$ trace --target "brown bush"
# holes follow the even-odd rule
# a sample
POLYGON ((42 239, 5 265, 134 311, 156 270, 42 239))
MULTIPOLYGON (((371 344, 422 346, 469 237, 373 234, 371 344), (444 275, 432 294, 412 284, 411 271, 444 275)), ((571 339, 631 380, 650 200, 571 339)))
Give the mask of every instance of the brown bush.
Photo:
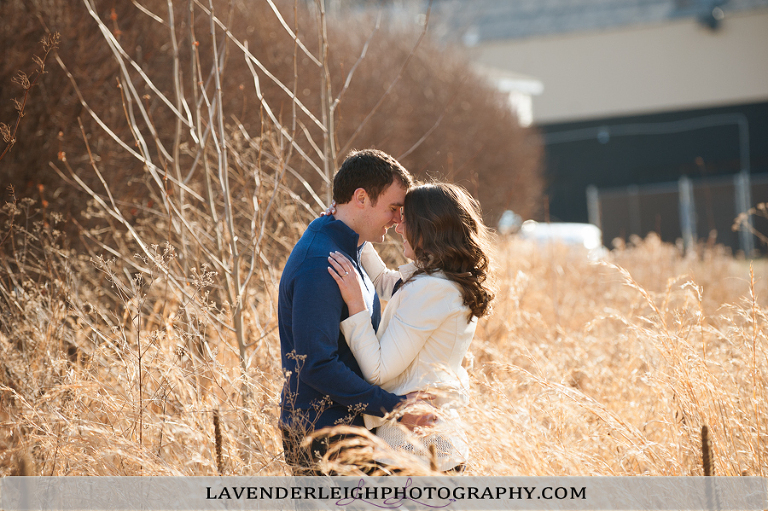
MULTIPOLYGON (((329 65, 332 95, 338 95, 367 38, 372 35, 367 56, 358 67, 336 113, 336 166, 349 148, 376 147, 401 157, 405 165, 421 178, 432 176, 458 182, 478 196, 490 221, 508 207, 528 217, 535 213, 542 189, 536 133, 520 128, 500 94, 474 74, 466 61, 451 49, 441 48, 427 38, 420 45, 400 77, 399 73, 419 37, 419 27, 410 30, 381 27, 376 31, 371 20, 329 19, 329 65), (351 138, 393 82, 394 86, 379 107, 350 143, 351 138)), ((50 205, 76 214, 82 203, 73 188, 64 186, 48 165, 63 150, 74 163, 85 152, 77 119, 81 116, 90 142, 117 195, 133 201, 142 195, 142 166, 106 136, 82 107, 68 78, 56 63, 52 61, 27 107, 16 145, 0 166, 0 180, 15 184, 20 195, 29 195, 42 185, 50 205)), ((133 143, 117 82, 119 71, 113 55, 81 0, 47 1, 6 1, 0 8, 2 19, 12 21, 0 27, 0 45, 13 49, 0 64, 0 96, 5 100, 17 94, 9 79, 32 58, 46 29, 62 33, 59 55, 74 76, 87 102, 124 142, 133 143)), ((249 49, 279 81, 297 90, 297 97, 321 120, 320 68, 299 50, 294 84, 294 42, 265 1, 228 8, 228 2, 216 1, 217 12, 238 39, 249 42, 249 49)), ((173 98, 173 60, 168 27, 152 19, 129 2, 95 1, 95 10, 129 54, 167 97, 173 98)), ((228 120, 241 122, 248 132, 257 134, 264 115, 254 91, 254 80, 239 50, 229 41, 223 77, 224 103, 228 120)), ((293 1, 277 2, 287 24, 298 27, 298 35, 313 55, 319 55, 317 17, 300 4, 296 24, 293 1)), ((187 2, 175 2, 174 14, 181 63, 189 64, 191 56, 190 16, 187 2)), ((287 121, 291 117, 292 100, 259 70, 257 74, 265 98, 278 116, 287 121)), ((161 139, 170 144, 176 120, 154 96, 147 107, 161 139)), ((195 34, 199 43, 201 67, 206 74, 210 66, 210 26, 200 7, 195 7, 195 34)), ((318 192, 323 189, 323 178, 305 163, 296 167, 318 192)), ((300 111, 299 118, 316 144, 322 149, 322 130, 300 111)), ((164 20, 168 19, 167 2, 150 0, 141 4, 164 20)), ((186 98, 192 98, 193 79, 185 66, 182 84, 186 98)), ((0 121, 14 115, 9 100, 0 103, 0 121)), ((304 137, 297 137, 307 154, 315 153, 304 137)), ((129 71, 135 83, 145 88, 134 70, 129 71)), ((218 30, 219 43, 227 40, 218 30)))
MULTIPOLYGON (((343 147, 375 146, 400 158, 403 164, 423 180, 428 176, 462 184, 481 201, 488 221, 495 221, 505 209, 513 209, 528 218, 537 211, 543 187, 540 175, 540 145, 535 131, 521 128, 503 96, 474 72, 462 55, 450 48, 443 48, 428 39, 423 41, 386 100, 351 144, 347 142, 393 80, 402 63, 413 48, 417 36, 396 30, 384 30, 373 39, 377 44, 370 49, 368 59, 361 64, 357 81, 350 87, 339 115, 339 138, 343 147)), ((339 57, 341 68, 348 69, 352 62, 347 55, 339 57)))

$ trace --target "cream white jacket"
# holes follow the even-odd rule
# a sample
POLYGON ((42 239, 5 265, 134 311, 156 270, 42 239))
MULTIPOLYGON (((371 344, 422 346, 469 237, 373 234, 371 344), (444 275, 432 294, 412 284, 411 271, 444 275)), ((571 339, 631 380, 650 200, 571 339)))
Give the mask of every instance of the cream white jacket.
MULTIPOLYGON (((461 364, 475 333, 477 318, 468 321, 469 309, 463 303, 460 287, 440 273, 418 275, 392 295, 393 286, 401 277, 405 282, 417 269, 413 263, 401 266, 399 271, 388 270, 369 243, 362 251, 363 266, 375 285, 381 299, 388 300, 377 334, 372 328, 369 315, 364 311, 350 317, 341 323, 341 330, 367 381, 395 394, 403 395, 413 391, 432 391, 438 398, 438 405, 452 408, 468 401, 468 374, 461 364)), ((370 429, 382 425, 383 419, 365 415, 366 426, 370 429)))

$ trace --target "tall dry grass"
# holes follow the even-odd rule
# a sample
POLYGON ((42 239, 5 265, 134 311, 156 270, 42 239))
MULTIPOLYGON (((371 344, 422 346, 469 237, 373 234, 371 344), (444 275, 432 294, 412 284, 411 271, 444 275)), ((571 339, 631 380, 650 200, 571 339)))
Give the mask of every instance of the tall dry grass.
MULTIPOLYGON (((719 475, 766 475, 767 377, 765 278, 750 275, 750 265, 716 248, 704 248, 696 257, 682 257, 677 249, 652 237, 611 253, 607 262, 595 263, 565 247, 542 247, 511 238, 503 243, 501 289, 494 316, 482 322, 467 361, 474 392, 464 417, 473 450, 468 475, 703 475, 700 428, 708 426, 714 472, 719 475)), ((254 347, 248 382, 255 400, 246 411, 240 396, 243 383, 236 343, 232 335, 210 343, 215 325, 201 316, 182 321, 184 304, 166 300, 167 288, 160 278, 130 284, 113 263, 97 261, 98 277, 89 258, 56 249, 54 225, 34 224, 34 205, 20 200, 15 221, 21 235, 0 290, 10 308, 3 311, 0 339, 2 422, 2 474, 9 474, 21 460, 34 460, 35 473, 47 475, 143 475, 286 474, 277 424, 280 385, 279 341, 273 329, 254 347), (139 328, 133 327, 136 300, 143 300, 146 317, 139 328), (124 307, 106 307, 109 293, 125 293, 124 307), (204 339, 199 353, 189 348, 190 331, 204 339), (8 270, 10 264, 26 264, 25 272, 8 270)), ((259 331, 255 316, 246 315, 248 331, 259 331)), ((754 274, 764 275, 765 263, 757 260, 754 274)), ((15 208, 6 206, 4 223, 15 208)), ((267 292, 275 300, 275 287, 267 292)))
POLYGON ((733 259, 722 247, 702 247, 696 256, 683 257, 677 247, 661 243, 654 234, 646 239, 612 252, 606 263, 591 263, 562 247, 543 247, 511 241, 505 248, 503 289, 494 317, 482 325, 472 352, 475 395, 467 419, 478 449, 471 468, 477 473, 558 475, 703 475, 701 429, 708 426, 714 472, 720 475, 765 475, 768 465, 766 458, 768 358, 764 261, 756 261, 756 278, 745 261, 733 259))

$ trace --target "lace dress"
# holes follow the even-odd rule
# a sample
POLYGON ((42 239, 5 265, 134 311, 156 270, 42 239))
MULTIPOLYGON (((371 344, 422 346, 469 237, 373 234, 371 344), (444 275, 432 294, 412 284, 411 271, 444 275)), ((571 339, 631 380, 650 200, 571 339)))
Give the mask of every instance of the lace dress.
POLYGON ((458 413, 452 409, 454 416, 440 421, 434 428, 430 428, 431 432, 423 436, 415 435, 401 425, 394 421, 388 421, 377 428, 376 435, 395 449, 419 456, 425 460, 431 460, 429 448, 433 444, 435 448, 437 469, 441 471, 446 471, 468 461, 469 448, 466 436, 462 430, 452 428, 459 420, 458 413))

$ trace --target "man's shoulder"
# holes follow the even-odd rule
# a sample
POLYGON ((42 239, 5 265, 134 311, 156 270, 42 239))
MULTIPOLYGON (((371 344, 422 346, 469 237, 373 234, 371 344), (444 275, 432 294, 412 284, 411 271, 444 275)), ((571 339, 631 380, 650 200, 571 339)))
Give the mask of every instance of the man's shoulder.
POLYGON ((301 274, 318 272, 327 272, 328 263, 327 259, 330 253, 339 249, 338 244, 324 231, 322 223, 317 222, 323 217, 311 223, 294 247, 286 263, 283 273, 283 278, 295 278, 301 274))
POLYGON ((320 226, 316 229, 313 221, 294 247, 289 258, 289 263, 298 264, 304 263, 306 259, 316 257, 322 254, 326 259, 331 250, 338 250, 338 245, 332 237, 320 226))

